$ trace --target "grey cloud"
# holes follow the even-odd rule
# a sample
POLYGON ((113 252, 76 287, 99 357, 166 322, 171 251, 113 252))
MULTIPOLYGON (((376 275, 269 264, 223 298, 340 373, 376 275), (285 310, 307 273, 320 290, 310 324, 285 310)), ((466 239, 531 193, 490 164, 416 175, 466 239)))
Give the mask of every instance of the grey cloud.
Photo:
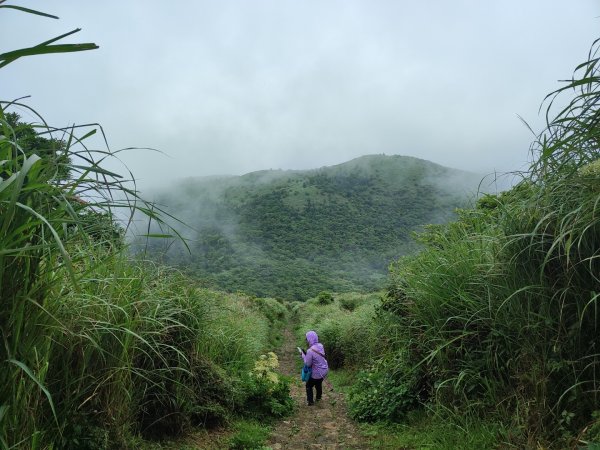
POLYGON ((0 71, 0 84, 4 100, 31 93, 30 103, 56 125, 97 121, 103 124, 113 147, 146 146, 162 149, 169 157, 133 151, 122 158, 139 179, 143 190, 167 184, 178 177, 218 174, 238 174, 261 169, 305 169, 337 164, 367 153, 408 154, 452 167, 484 173, 522 169, 526 164, 531 136, 516 116, 521 114, 538 130, 543 123, 537 112, 541 99, 583 59, 596 34, 600 6, 592 0, 579 0, 576 8, 556 0, 481 2, 476 0, 411 2, 391 0, 309 0, 129 1, 81 2, 61 0, 40 6, 62 17, 57 22, 11 12, 1 50, 34 44, 78 26, 84 29, 77 40, 98 42, 101 49, 87 54, 40 57, 15 63, 0 71))

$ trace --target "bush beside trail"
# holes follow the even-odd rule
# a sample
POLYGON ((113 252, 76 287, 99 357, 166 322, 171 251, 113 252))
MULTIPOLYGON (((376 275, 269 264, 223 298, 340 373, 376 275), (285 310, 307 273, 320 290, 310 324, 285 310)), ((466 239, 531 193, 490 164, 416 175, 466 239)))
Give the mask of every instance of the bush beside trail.
POLYGON ((320 342, 326 343, 327 358, 331 368, 335 369, 341 367, 358 367, 370 361, 381 352, 381 337, 371 325, 375 307, 379 302, 380 294, 376 293, 370 294, 346 293, 334 295, 327 293, 325 302, 322 294, 315 298, 307 300, 304 304, 297 304, 292 310, 297 331, 298 345, 306 346, 305 332, 311 329, 317 331, 320 342), (348 309, 347 304, 353 304, 352 312, 348 309))
MULTIPOLYGON (((600 345, 598 300, 600 289, 600 219, 597 212, 600 199, 600 148, 598 144, 598 104, 600 83, 596 41, 590 53, 590 60, 578 67, 572 81, 548 97, 553 98, 575 91, 576 95, 549 123, 547 129, 532 146, 536 160, 522 181, 507 193, 482 198, 474 209, 461 211, 459 221, 446 226, 433 226, 419 238, 425 250, 394 265, 392 271, 392 289, 383 307, 397 316, 414 360, 429 377, 431 398, 444 407, 479 414, 497 411, 521 437, 521 443, 541 439, 564 444, 563 437, 582 435, 597 420, 600 360, 597 349, 600 345)), ((552 117, 552 101, 547 116, 552 117)))
POLYGON ((44 348, 35 348, 39 366, 28 366, 34 376, 43 370, 45 395, 33 380, 23 377, 17 385, 4 385, 3 398, 10 410, 17 408, 30 414, 27 418, 21 416, 19 428, 4 420, 2 439, 10 446, 24 440, 35 449, 35 442, 52 443, 61 448, 95 448, 136 447, 142 438, 161 438, 178 435, 196 426, 224 425, 239 415, 259 416, 266 420, 288 414, 291 409, 288 380, 282 377, 273 380, 257 376, 253 369, 260 356, 274 346, 269 337, 284 324, 279 310, 270 307, 278 304, 238 295, 219 293, 196 287, 192 281, 175 271, 158 266, 139 264, 118 256, 95 266, 89 276, 80 280, 78 291, 59 285, 55 286, 57 295, 46 298, 45 322, 28 324, 27 332, 43 336, 47 343, 44 348))

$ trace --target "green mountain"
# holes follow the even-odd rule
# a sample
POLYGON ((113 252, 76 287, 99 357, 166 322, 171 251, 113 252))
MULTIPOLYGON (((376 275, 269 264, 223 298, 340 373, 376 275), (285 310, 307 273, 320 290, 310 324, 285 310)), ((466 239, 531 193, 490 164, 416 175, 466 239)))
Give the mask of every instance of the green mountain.
POLYGON ((190 254, 181 244, 156 240, 149 243, 150 254, 168 264, 178 266, 204 280, 208 286, 257 295, 290 299, 306 299, 323 290, 341 291, 361 291, 379 289, 385 281, 389 262, 417 249, 409 235, 426 224, 446 222, 454 217, 454 210, 474 198, 481 176, 444 167, 424 160, 403 156, 370 155, 358 158, 340 165, 305 171, 270 170, 250 173, 242 176, 195 178, 183 181, 173 189, 160 194, 157 201, 169 212, 191 227, 190 232, 182 231, 189 240, 190 254))

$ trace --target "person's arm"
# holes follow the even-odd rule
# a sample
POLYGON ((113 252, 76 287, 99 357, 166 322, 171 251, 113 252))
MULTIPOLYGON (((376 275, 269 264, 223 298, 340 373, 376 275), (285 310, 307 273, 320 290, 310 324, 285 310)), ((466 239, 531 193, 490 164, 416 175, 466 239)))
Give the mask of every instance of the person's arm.
POLYGON ((304 363, 306 359, 306 354, 303 349, 302 349, 299 347, 297 347, 297 349, 299 352, 303 360, 304 363))
POLYGON ((312 367, 313 361, 313 353, 307 350, 307 354, 306 352, 303 356, 304 364, 309 367, 312 367))

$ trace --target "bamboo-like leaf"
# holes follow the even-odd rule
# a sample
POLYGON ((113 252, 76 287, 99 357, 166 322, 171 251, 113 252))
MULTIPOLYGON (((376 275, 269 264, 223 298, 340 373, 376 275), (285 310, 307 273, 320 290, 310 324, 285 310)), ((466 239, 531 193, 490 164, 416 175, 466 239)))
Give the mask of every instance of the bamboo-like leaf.
POLYGON ((48 400, 55 419, 58 424, 58 419, 52 398, 51 394, 32 372, 29 367, 20 361, 13 359, 7 359, 8 362, 17 366, 25 372, 25 374, 35 382, 45 395, 48 400))
POLYGON ((82 44, 67 44, 51 45, 39 47, 38 46, 21 49, 1 54, 0 55, 0 68, 1 68, 21 57, 57 53, 61 53, 85 51, 99 48, 95 43, 84 43, 82 44))
POLYGON ((0 182, 0 193, 10 186, 12 182, 16 179, 17 175, 16 174, 12 174, 11 176, 6 179, 1 179, 0 182))
POLYGON ((74 270, 69 255, 66 250, 61 239, 57 232, 54 228, 48 221, 45 217, 30 207, 21 203, 17 202, 17 206, 27 211, 39 219, 47 226, 51 233, 65 261, 66 266, 68 270, 69 275, 74 286, 76 286, 76 279, 74 270))
POLYGON ((59 17, 54 15, 31 9, 20 6, 12 5, 0 5, 0 8, 4 8, 13 9, 32 14, 41 16, 55 19, 59 19, 59 17))
POLYGON ((68 32, 36 45, 36 47, 39 47, 46 46, 64 38, 81 31, 81 28, 77 28, 68 32))
POLYGON ((27 158, 26 158, 20 171, 16 175, 14 182, 16 183, 13 187, 11 198, 7 208, 4 213, 6 218, 3 221, 2 234, 5 234, 11 221, 11 219, 18 197, 28 173, 34 164, 35 164, 42 159, 35 154, 27 158))
POLYGON ((93 167, 76 165, 72 164, 70 167, 84 170, 86 172, 90 172, 97 173, 110 176, 111 177, 118 178, 122 178, 122 176, 114 172, 109 171, 101 168, 102 167, 96 166, 91 166, 93 167))
POLYGON ((80 138, 78 138, 79 143, 80 142, 96 134, 97 132, 97 130, 95 129, 93 129, 80 138))

